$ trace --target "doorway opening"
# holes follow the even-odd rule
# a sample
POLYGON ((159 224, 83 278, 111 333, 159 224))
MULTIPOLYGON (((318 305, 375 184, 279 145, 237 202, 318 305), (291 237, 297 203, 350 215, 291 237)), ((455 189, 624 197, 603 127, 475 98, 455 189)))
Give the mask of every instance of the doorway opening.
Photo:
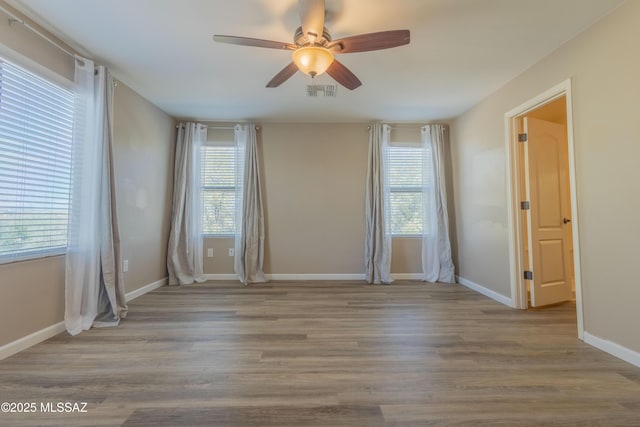
POLYGON ((578 223, 571 100, 571 81, 567 80, 505 114, 505 139, 507 146, 508 205, 510 262, 512 307, 519 309, 544 306, 575 299, 576 303, 578 338, 583 339, 583 324, 580 270, 578 223))

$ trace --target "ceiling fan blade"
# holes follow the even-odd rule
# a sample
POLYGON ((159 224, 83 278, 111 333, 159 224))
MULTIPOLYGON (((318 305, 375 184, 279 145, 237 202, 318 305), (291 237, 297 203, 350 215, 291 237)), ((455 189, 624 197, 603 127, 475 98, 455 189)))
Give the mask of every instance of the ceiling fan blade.
POLYGON ((409 44, 410 40, 410 30, 393 30, 388 31, 365 34, 348 37, 332 41, 327 47, 335 53, 350 53, 370 51, 386 49, 409 44))
POLYGON ((283 83, 296 73, 298 69, 295 63, 292 62, 288 65, 272 78, 272 80, 265 86, 268 88, 272 88, 277 87, 283 83))
POLYGON ((348 89, 352 90, 358 87, 362 84, 360 80, 346 67, 341 63, 335 59, 331 65, 326 72, 334 79, 343 86, 348 89))
POLYGON ((214 41, 224 43, 240 45, 275 49, 294 50, 298 47, 294 45, 287 43, 267 40, 251 38, 231 36, 225 35, 214 35, 213 37, 214 41))
POLYGON ((316 39, 322 37, 324 29, 325 7, 325 0, 299 0, 299 10, 303 34, 308 38, 309 42, 314 43, 316 39))

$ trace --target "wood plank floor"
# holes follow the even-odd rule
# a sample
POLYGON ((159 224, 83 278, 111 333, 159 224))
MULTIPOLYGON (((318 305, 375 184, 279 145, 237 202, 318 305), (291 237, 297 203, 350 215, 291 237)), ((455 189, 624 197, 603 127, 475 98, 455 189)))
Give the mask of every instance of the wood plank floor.
POLYGON ((640 370, 576 339, 575 305, 570 303, 541 310, 515 311, 458 285, 397 282, 390 286, 373 286, 355 282, 276 282, 246 287, 233 283, 209 283, 185 287, 163 287, 130 303, 130 316, 117 328, 90 330, 76 337, 60 335, 0 362, 0 402, 37 402, 38 414, 0 414, 0 425, 251 426, 428 426, 432 425, 505 426, 640 426, 640 370), (39 404, 45 402, 87 402, 87 413, 41 413, 39 404))

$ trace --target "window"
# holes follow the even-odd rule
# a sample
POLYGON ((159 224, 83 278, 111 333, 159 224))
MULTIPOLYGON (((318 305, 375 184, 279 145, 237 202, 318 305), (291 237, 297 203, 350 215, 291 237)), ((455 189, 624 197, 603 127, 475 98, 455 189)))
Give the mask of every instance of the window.
MULTIPOLYGON (((387 211, 392 235, 401 236, 415 236, 423 234, 425 209, 423 197, 423 185, 429 185, 423 178, 423 161, 429 159, 423 159, 424 149, 419 145, 392 145, 386 147, 387 181, 389 188, 387 206, 387 211)), ((430 152, 424 155, 430 156, 430 152)))
POLYGON ((24 69, 0 58, 0 263, 64 253, 66 249, 69 203, 71 184, 73 110, 74 97, 70 90, 39 77, 24 69))
POLYGON ((235 231, 236 188, 239 184, 236 178, 236 168, 238 151, 233 144, 226 145, 206 145, 202 147, 201 173, 202 191, 202 205, 203 235, 233 235, 235 231))

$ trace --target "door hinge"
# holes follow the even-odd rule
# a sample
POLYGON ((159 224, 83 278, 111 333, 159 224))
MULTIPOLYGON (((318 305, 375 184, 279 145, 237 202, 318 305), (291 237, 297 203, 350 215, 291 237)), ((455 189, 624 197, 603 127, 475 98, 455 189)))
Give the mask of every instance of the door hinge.
POLYGON ((527 137, 527 133, 519 133, 518 136, 518 141, 521 142, 527 142, 528 138, 527 137))
POLYGON ((524 210, 529 210, 530 208, 530 202, 528 201, 522 201, 521 204, 521 209, 524 210))
POLYGON ((533 272, 531 271, 524 271, 524 279, 527 280, 533 280, 533 272))

